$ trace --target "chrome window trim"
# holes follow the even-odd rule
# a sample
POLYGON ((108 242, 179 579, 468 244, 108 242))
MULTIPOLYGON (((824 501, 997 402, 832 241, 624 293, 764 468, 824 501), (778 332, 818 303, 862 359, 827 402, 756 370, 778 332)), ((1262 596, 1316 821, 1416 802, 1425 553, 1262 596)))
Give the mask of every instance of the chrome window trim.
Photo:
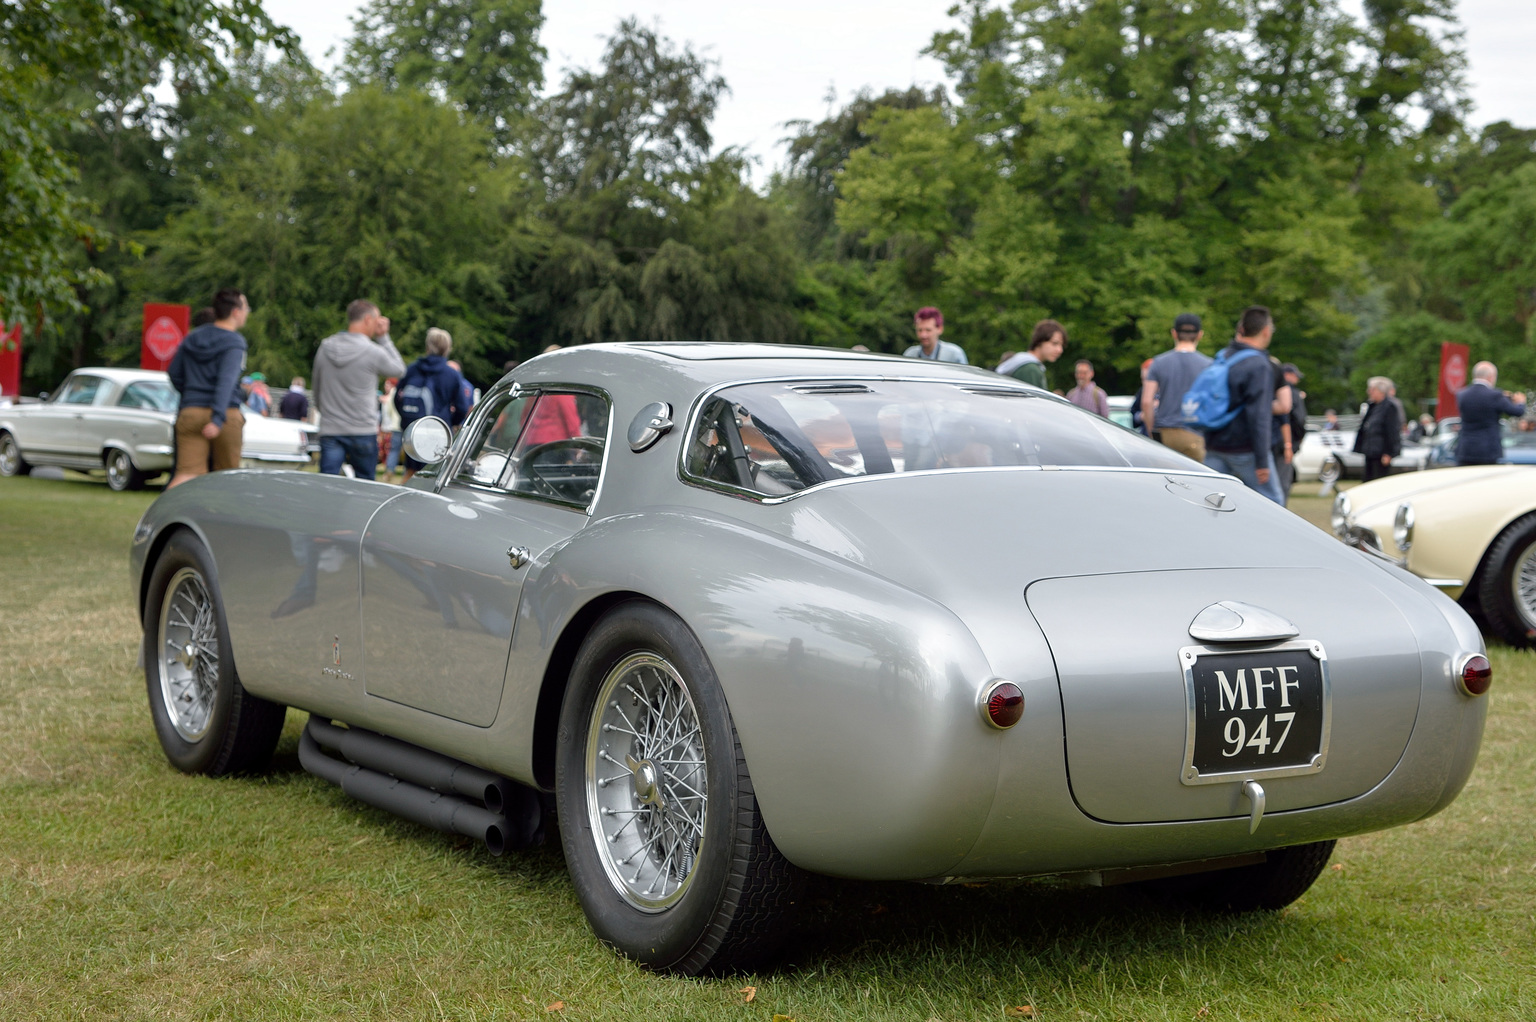
POLYGON ((1256 644, 1250 647, 1235 648, 1204 644, 1181 647, 1178 656, 1186 697, 1186 742, 1180 775, 1181 782, 1187 786, 1237 782, 1278 777, 1316 774, 1323 770, 1327 760, 1331 735, 1331 680, 1328 657, 1321 643, 1311 639, 1294 639, 1281 642, 1256 644), (1323 704, 1319 750, 1312 760, 1305 764, 1259 770, 1245 769, 1204 774, 1198 772, 1194 765, 1196 715, 1197 711, 1193 675, 1195 661, 1202 655, 1232 655, 1247 652, 1262 654, 1292 649, 1307 650, 1318 662, 1320 672, 1323 704))
MULTIPOLYGON (((788 494, 772 496, 732 484, 698 477, 687 470, 687 453, 703 408, 716 393, 732 387, 779 383, 872 382, 937 383, 966 388, 1017 392, 1070 405, 1064 398, 1006 377, 993 381, 983 379, 973 382, 951 376, 888 374, 858 376, 843 373, 831 375, 794 375, 732 380, 714 384, 699 393, 689 408, 678 454, 677 467, 679 481, 687 485, 766 505, 776 505, 829 488, 884 479, 910 478, 930 475, 981 472, 1107 472, 1145 474, 1209 475, 1220 478, 1235 478, 1207 469, 1204 474, 1182 469, 1125 466, 970 466, 851 476, 825 481, 788 494)), ((1107 424, 1124 429, 1105 418, 1107 424)))
POLYGON ((609 467, 614 425, 614 403, 610 394, 602 388, 588 384, 570 383, 543 383, 524 387, 516 381, 506 381, 495 386, 482 399, 461 428, 432 492, 440 494, 450 486, 497 496, 529 500, 591 516, 601 496, 609 467), (600 398, 608 405, 609 419, 604 440, 604 454, 597 484, 590 502, 586 504, 561 500, 543 495, 514 491, 501 485, 480 484, 458 480, 457 474, 467 454, 468 441, 460 441, 465 435, 471 436, 488 415, 493 403, 515 389, 534 396, 549 392, 581 393, 600 398))

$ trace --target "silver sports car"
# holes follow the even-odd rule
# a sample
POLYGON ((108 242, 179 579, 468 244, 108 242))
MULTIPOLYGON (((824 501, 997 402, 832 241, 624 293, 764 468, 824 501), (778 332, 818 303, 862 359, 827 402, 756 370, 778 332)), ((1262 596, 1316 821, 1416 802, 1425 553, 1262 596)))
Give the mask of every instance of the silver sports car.
POLYGON ((214 473, 160 496, 137 527, 130 550, 151 716, 167 756, 181 770, 213 774, 259 769, 270 756, 289 705, 309 712, 299 759, 350 795, 444 831, 477 835, 494 853, 539 839, 551 807, 577 894, 599 937, 649 967, 683 973, 746 967, 773 953, 805 875, 938 882, 1065 873, 1098 884, 1154 880, 1217 910, 1277 909, 1300 896, 1323 869, 1336 838, 1419 820, 1447 806, 1468 778, 1479 747, 1491 674, 1478 630, 1457 605, 1402 569, 1348 548, 1238 483, 1046 393, 979 369, 830 350, 696 343, 591 345, 529 360, 491 390, 454 441, 436 419, 415 423, 406 441, 428 467, 407 488, 303 473, 214 473))

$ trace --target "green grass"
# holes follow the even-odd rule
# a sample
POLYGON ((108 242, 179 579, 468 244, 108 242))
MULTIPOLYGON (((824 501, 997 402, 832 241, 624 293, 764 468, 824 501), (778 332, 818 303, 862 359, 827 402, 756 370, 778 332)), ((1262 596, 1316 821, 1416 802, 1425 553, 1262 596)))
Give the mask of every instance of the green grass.
POLYGON ((647 974, 600 946, 587 929, 555 848, 494 859, 477 846, 424 830, 364 807, 297 769, 295 746, 302 714, 292 714, 272 772, 261 779, 204 780, 175 773, 160 754, 147 713, 125 565, 129 534, 152 494, 113 494, 99 483, 0 479, 0 1019, 552 1019, 696 1020, 1003 1019, 1009 1006, 1032 1003, 1042 1019, 1533 1019, 1536 1005, 1536 656, 1495 648, 1496 687, 1480 764, 1463 796, 1438 818, 1343 843, 1316 887, 1286 912, 1233 919, 1179 912, 1126 889, 1072 889, 1041 882, 940 889, 911 885, 817 884, 787 963, 762 976, 690 981, 647 974))

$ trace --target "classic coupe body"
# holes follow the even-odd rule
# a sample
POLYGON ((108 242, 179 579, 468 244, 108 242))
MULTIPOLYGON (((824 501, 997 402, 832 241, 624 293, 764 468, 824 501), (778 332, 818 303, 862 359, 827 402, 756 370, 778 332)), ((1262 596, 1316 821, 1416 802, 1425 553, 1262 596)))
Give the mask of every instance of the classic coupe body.
POLYGON ((699 343, 591 345, 533 358, 489 391, 443 458, 408 436, 431 466, 405 487, 300 473, 213 473, 162 495, 136 528, 131 555, 151 711, 166 754, 181 769, 215 774, 258 767, 271 752, 287 706, 309 711, 300 761, 355 796, 441 829, 480 833, 496 851, 538 831, 536 792, 552 793, 567 862, 588 918, 601 938, 650 967, 687 973, 749 965, 771 952, 805 871, 847 878, 931 881, 1071 873, 1098 883, 1176 877, 1187 893, 1222 909, 1276 909, 1300 895, 1324 867, 1336 837, 1420 820, 1451 802, 1473 768, 1485 716, 1487 668, 1478 631, 1460 607, 1403 570, 1350 549, 1236 482, 1049 394, 983 370, 830 350, 699 343))
POLYGON ((1350 489, 1336 497, 1331 521, 1335 532, 1347 544, 1413 572, 1483 618, 1494 633, 1513 646, 1536 646, 1536 467, 1522 463, 1487 466, 1452 467, 1420 475, 1382 479, 1350 489))
MULTIPOLYGON (((0 407, 0 474, 8 476, 28 473, 33 466, 50 465, 82 470, 105 470, 107 481, 114 490, 141 489, 146 481, 174 467, 174 428, 179 398, 166 372, 111 368, 90 368, 73 371, 45 401, 0 407)), ((248 415, 242 436, 243 463, 296 466, 309 462, 309 437, 298 422, 248 415)))

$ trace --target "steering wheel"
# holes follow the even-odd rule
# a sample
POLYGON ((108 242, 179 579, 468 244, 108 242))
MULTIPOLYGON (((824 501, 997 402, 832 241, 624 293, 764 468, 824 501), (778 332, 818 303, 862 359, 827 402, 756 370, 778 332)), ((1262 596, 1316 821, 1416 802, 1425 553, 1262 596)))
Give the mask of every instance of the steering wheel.
POLYGON ((547 453, 558 451, 581 451, 595 456, 600 465, 606 443, 602 438, 581 436, 555 440, 531 446, 519 455, 519 474, 526 473, 526 477, 536 490, 547 496, 562 500, 570 499, 539 471, 536 462, 547 453))

